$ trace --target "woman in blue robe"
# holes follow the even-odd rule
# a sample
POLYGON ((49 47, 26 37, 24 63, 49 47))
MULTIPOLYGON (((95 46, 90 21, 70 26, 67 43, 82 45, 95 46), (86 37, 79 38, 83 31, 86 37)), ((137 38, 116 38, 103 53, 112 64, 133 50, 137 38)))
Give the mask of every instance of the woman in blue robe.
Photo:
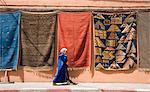
POLYGON ((68 68, 67 61, 67 57, 66 52, 67 54, 67 49, 66 48, 62 48, 58 57, 58 66, 57 71, 54 78, 53 83, 53 85, 65 85, 66 83, 66 85, 70 84, 74 84, 74 85, 77 83, 73 83, 69 78, 69 74, 67 68, 68 68))

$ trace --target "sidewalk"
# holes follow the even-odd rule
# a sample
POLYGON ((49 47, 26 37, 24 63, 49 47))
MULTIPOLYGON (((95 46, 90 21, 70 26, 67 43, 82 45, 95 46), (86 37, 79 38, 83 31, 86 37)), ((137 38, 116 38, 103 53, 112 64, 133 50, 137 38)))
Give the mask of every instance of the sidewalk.
POLYGON ((80 83, 77 85, 71 85, 57 86, 53 86, 52 83, 43 82, 39 83, 41 82, 28 82, 26 83, 22 83, 6 84, 0 84, 0 92, 5 92, 3 91, 8 92, 150 92, 150 84, 139 84, 123 83, 80 83))

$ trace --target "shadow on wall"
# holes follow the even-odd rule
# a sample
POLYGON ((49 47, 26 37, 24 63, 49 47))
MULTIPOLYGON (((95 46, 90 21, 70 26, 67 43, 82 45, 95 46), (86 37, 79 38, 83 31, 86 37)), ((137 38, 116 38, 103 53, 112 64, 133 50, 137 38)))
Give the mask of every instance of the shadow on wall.
MULTIPOLYGON (((21 82, 34 81, 38 81, 36 82, 41 81, 37 79, 39 78, 43 78, 44 80, 45 81, 50 80, 48 81, 52 81, 53 77, 52 76, 52 71, 48 69, 44 70, 40 69, 36 69, 32 67, 19 66, 17 70, 18 71, 9 71, 8 74, 8 78, 9 82, 21 82), (28 76, 29 78, 30 79, 27 78, 28 76), (33 81, 32 79, 33 77, 33 81)), ((0 72, 0 77, 2 83, 4 80, 4 73, 2 72, 0 72)))
MULTIPOLYGON (((15 71, 12 71, 8 72, 8 76, 11 77, 12 76, 19 77, 21 80, 21 82, 24 82, 24 74, 23 67, 17 67, 19 68, 15 71)), ((10 78, 10 82, 15 82, 15 80, 11 80, 10 78)))
POLYGON ((79 69, 75 70, 71 70, 70 69, 69 74, 71 78, 76 78, 86 70, 84 69, 79 69))
POLYGON ((7 82, 16 82, 16 81, 16 80, 10 79, 14 76, 16 78, 20 77, 19 78, 19 80, 17 80, 17 83, 18 81, 23 82, 24 82, 24 72, 22 67, 20 67, 16 70, 10 71, 8 71, 6 76, 5 77, 5 72, 3 71, 0 72, 0 82, 4 83, 7 82))
POLYGON ((36 67, 24 67, 24 71, 34 75, 35 76, 36 76, 40 78, 48 79, 49 80, 53 79, 52 74, 52 70, 50 70, 50 69, 46 67, 44 70, 44 68, 36 67))
MULTIPOLYGON (((120 74, 118 73, 128 74, 133 73, 136 69, 135 67, 134 69, 126 70, 114 70, 116 71, 108 70, 104 70, 102 69, 97 72, 101 72, 105 74, 120 74)), ((76 78, 81 74, 87 70, 83 69, 80 69, 78 70, 73 70, 69 71, 70 77, 72 78, 76 78)), ((93 77, 95 72, 98 70, 93 69, 89 71, 91 72, 89 73, 92 73, 92 76, 90 77, 93 77)), ((149 71, 148 73, 150 73, 149 71)))

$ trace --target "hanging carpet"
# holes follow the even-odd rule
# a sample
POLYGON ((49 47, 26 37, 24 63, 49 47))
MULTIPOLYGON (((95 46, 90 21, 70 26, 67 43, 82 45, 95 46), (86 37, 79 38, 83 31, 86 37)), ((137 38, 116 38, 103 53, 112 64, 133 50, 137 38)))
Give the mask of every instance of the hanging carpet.
POLYGON ((105 70, 128 70, 136 67, 137 61, 137 57, 136 38, 136 15, 134 12, 116 13, 107 13, 93 12, 94 19, 94 30, 95 34, 94 43, 94 49, 95 64, 96 70, 104 69, 105 70), (104 36, 100 34, 105 32, 105 37, 102 37, 104 36), (98 53, 98 49, 100 49, 99 51, 98 53))
POLYGON ((19 55, 19 48, 20 36, 19 38, 20 30, 20 17, 21 13, 18 11, 14 12, 0 12, 0 69, 16 69, 17 67, 19 55))
POLYGON ((58 50, 60 53, 60 49, 65 47, 65 48, 69 49, 67 50, 68 60, 68 64, 70 68, 81 68, 89 66, 91 61, 91 35, 92 31, 91 24, 91 13, 89 12, 62 12, 58 14, 58 37, 59 41, 58 46, 58 50))
POLYGON ((143 70, 148 70, 149 72, 150 68, 150 12, 139 12, 138 15, 138 23, 137 28, 138 32, 138 36, 139 50, 139 54, 140 62, 139 67, 143 70))
POLYGON ((56 13, 54 12, 23 12, 22 15, 22 22, 21 20, 22 26, 21 36, 22 50, 22 65, 27 66, 31 66, 35 67, 42 66, 53 66, 54 60, 55 45, 55 41, 56 23, 56 13))

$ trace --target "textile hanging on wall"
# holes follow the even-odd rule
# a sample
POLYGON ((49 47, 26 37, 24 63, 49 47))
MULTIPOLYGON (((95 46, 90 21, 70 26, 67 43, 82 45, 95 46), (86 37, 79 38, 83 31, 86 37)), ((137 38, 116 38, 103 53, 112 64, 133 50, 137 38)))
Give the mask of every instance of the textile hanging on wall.
POLYGON ((29 66, 34 66, 32 67, 39 66, 52 66, 54 61, 54 55, 55 41, 56 17, 56 13, 50 12, 38 13, 40 12, 23 12, 22 15, 22 29, 21 33, 22 53, 22 65, 29 66))
POLYGON ((138 33, 138 38, 139 48, 139 52, 140 62, 139 67, 144 70, 150 70, 150 12, 139 12, 138 15, 138 23, 137 27, 138 33))
POLYGON ((58 49, 60 52, 60 49, 65 47, 65 48, 69 49, 67 50, 68 60, 68 64, 70 68, 82 68, 90 65, 91 57, 91 35, 92 31, 91 26, 91 13, 89 12, 63 12, 58 14, 58 38, 59 40, 58 49))
POLYGON ((136 14, 132 12, 133 13, 98 13, 94 12, 93 14, 94 18, 94 28, 95 38, 94 46, 95 52, 94 58, 95 56, 95 64, 96 70, 102 69, 109 70, 127 70, 131 68, 135 68, 137 63, 137 57, 136 38, 136 14))
POLYGON ((19 53, 19 44, 20 36, 19 38, 20 30, 20 15, 21 15, 19 11, 15 11, 17 12, 8 12, 2 13, 1 11, 0 16, 0 69, 15 69, 17 68, 19 53))

